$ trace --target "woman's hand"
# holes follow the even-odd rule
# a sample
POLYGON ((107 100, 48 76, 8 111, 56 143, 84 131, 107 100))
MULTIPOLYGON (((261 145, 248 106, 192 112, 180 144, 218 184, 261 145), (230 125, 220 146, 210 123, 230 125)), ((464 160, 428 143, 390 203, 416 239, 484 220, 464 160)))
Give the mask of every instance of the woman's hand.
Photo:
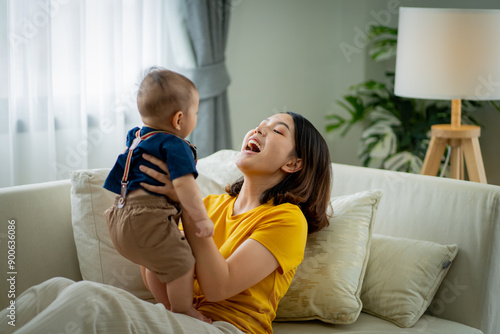
POLYGON ((172 183, 170 179, 167 164, 163 161, 152 155, 144 153, 143 156, 144 159, 159 167, 159 168, 167 174, 164 174, 159 172, 146 166, 142 165, 139 168, 141 171, 154 179, 164 184, 163 186, 155 186, 145 183, 141 183, 141 186, 150 191, 153 192, 164 195, 168 197, 175 202, 179 202, 178 198, 172 183))

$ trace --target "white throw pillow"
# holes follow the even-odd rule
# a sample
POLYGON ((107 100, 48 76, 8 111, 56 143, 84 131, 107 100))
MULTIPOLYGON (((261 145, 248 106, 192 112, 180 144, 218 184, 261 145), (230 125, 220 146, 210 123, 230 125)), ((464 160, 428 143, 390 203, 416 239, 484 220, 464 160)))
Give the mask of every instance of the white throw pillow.
POLYGON ((225 187, 240 178, 242 174, 235 164, 236 155, 240 152, 229 150, 221 150, 199 160, 197 166, 197 170, 199 174, 196 180, 203 196, 204 197, 213 194, 220 194, 225 193, 225 187))
POLYGON ((154 300, 151 294, 145 287, 141 278, 139 266, 126 259, 116 251, 110 238, 106 222, 103 214, 106 209, 112 205, 116 195, 102 187, 110 169, 95 169, 74 171, 71 176, 72 186, 71 190, 72 222, 80 269, 83 279, 107 284, 121 288, 145 300, 154 300))
POLYGON ((442 245, 428 241, 415 240, 377 235, 373 235, 370 257, 362 289, 361 298, 363 302, 363 311, 392 322, 401 327, 410 327, 414 325, 429 306, 435 294, 457 253, 458 249, 457 245, 442 245))
POLYGON ((317 319, 327 323, 340 324, 351 324, 357 319, 362 308, 360 293, 370 250, 372 227, 379 201, 383 192, 379 190, 374 190, 333 198, 331 203, 334 213, 329 226, 320 231, 309 235, 303 261, 299 266, 289 289, 278 305, 276 321, 296 321, 317 319))

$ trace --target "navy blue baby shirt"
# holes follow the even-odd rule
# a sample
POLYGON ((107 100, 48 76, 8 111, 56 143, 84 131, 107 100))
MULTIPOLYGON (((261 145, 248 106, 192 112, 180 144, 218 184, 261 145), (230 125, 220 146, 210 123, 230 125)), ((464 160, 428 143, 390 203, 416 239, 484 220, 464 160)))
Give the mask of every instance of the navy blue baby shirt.
MULTIPOLYGON (((163 185, 139 170, 140 164, 154 169, 159 172, 164 173, 161 169, 142 158, 142 153, 148 153, 166 162, 169 170, 171 180, 190 173, 196 178, 198 175, 196 168, 195 157, 190 145, 183 139, 171 134, 163 133, 156 133, 147 139, 141 141, 133 151, 131 160, 127 191, 129 192, 133 190, 142 188, 139 183, 144 182, 153 185, 163 185)), ((126 152, 119 155, 115 164, 104 183, 105 188, 117 194, 121 194, 121 183, 129 150, 127 148, 126 152)), ((136 132, 140 129, 140 136, 156 130, 148 127, 142 127, 142 129, 136 127, 128 132, 127 137, 126 146, 129 148, 136 136, 136 132)), ((163 196, 158 194, 152 193, 156 195, 163 196)))

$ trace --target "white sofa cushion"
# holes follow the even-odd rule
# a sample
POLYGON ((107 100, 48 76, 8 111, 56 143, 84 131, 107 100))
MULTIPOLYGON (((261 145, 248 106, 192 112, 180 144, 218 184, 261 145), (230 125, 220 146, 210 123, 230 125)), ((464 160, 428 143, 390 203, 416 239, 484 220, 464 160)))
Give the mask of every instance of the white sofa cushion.
POLYGON ((378 235, 373 235, 370 257, 362 290, 361 299, 363 303, 363 311, 375 315, 392 322, 401 327, 407 328, 413 326, 429 306, 438 288, 449 269, 458 251, 457 245, 442 245, 428 241, 415 240, 378 235))
POLYGON ((361 312, 355 323, 346 325, 333 325, 318 321, 290 322, 277 322, 273 323, 273 334, 340 334, 344 333, 349 334, 408 334, 483 334, 483 332, 477 329, 458 323, 428 315, 423 315, 413 327, 402 329, 394 324, 369 314, 361 312))
POLYGON ((71 176, 72 186, 71 190, 72 218, 73 230, 81 274, 83 279, 116 286, 132 293, 143 300, 154 300, 151 294, 145 287, 141 278, 139 266, 126 259, 116 251, 110 238, 103 212, 114 203, 115 194, 102 187, 110 169, 96 169, 94 170, 86 170, 74 171, 71 176))
POLYGON ((333 198, 331 202, 334 213, 329 226, 318 232, 309 234, 303 262, 299 266, 289 289, 279 304, 276 321, 294 321, 318 319, 325 322, 337 324, 349 324, 355 322, 362 308, 360 297, 361 288, 369 254, 374 217, 382 192, 374 190, 333 198))

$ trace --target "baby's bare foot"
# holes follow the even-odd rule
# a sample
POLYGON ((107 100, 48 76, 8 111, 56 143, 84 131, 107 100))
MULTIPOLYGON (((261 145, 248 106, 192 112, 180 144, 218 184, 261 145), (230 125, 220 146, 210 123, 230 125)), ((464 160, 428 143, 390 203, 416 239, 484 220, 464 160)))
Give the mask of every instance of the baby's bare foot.
POLYGON ((210 324, 212 324, 212 319, 205 316, 195 309, 193 308, 191 308, 186 314, 194 318, 201 320, 210 324))

